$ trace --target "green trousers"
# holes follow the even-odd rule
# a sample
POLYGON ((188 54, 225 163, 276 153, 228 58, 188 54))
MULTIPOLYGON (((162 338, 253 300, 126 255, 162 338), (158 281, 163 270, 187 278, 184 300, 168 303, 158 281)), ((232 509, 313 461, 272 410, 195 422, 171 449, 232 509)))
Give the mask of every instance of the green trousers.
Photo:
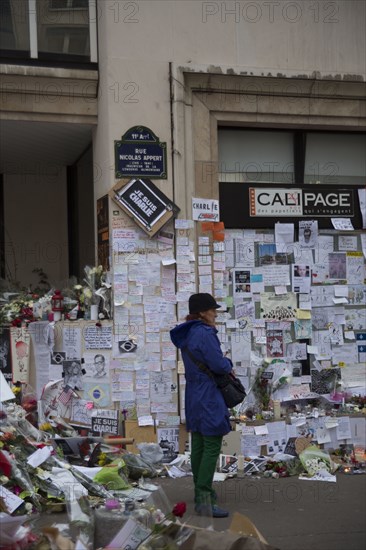
POLYGON ((220 453, 223 436, 204 436, 197 432, 193 432, 191 443, 191 464, 195 489, 195 504, 215 504, 216 500, 216 494, 212 487, 212 484, 218 458, 220 453))

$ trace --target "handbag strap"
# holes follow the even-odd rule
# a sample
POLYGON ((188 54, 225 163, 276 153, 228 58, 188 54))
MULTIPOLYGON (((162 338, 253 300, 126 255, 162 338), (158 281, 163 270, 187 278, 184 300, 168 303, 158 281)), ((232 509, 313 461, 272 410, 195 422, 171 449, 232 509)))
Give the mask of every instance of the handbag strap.
POLYGON ((198 360, 190 351, 187 347, 183 347, 185 348, 182 348, 182 351, 186 352, 189 357, 199 368, 202 372, 204 372, 208 375, 216 382, 216 379, 214 373, 203 363, 198 360))

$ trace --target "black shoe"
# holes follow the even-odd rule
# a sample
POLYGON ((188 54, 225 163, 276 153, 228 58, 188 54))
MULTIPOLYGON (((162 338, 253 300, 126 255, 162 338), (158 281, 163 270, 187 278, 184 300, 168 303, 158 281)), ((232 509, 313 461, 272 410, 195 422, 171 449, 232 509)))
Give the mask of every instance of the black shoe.
POLYGON ((229 516, 229 512, 228 511, 221 508, 216 505, 212 505, 212 506, 205 504, 198 504, 195 506, 195 510, 198 515, 211 517, 216 518, 224 518, 229 516))

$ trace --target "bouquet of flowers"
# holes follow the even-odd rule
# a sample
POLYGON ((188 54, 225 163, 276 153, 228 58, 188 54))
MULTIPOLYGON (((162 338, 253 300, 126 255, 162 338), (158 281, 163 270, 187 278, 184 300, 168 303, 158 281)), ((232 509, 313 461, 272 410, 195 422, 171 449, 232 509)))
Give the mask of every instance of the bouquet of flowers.
POLYGON ((100 265, 95 267, 86 266, 84 269, 85 276, 81 284, 74 284, 73 289, 78 303, 78 307, 80 312, 79 316, 84 316, 85 312, 89 310, 94 305, 98 306, 99 315, 97 316, 101 319, 109 319, 111 315, 111 284, 107 282, 107 273, 103 270, 103 266, 100 265))

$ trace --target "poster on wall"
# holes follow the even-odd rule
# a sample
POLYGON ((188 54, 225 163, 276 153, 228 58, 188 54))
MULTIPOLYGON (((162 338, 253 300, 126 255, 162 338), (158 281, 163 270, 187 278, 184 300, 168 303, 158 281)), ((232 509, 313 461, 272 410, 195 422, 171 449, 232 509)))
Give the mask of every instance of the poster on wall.
POLYGON ((251 293, 251 284, 250 278, 251 274, 250 270, 240 269, 234 269, 232 272, 233 291, 233 295, 236 296, 246 297, 250 297, 251 293))

